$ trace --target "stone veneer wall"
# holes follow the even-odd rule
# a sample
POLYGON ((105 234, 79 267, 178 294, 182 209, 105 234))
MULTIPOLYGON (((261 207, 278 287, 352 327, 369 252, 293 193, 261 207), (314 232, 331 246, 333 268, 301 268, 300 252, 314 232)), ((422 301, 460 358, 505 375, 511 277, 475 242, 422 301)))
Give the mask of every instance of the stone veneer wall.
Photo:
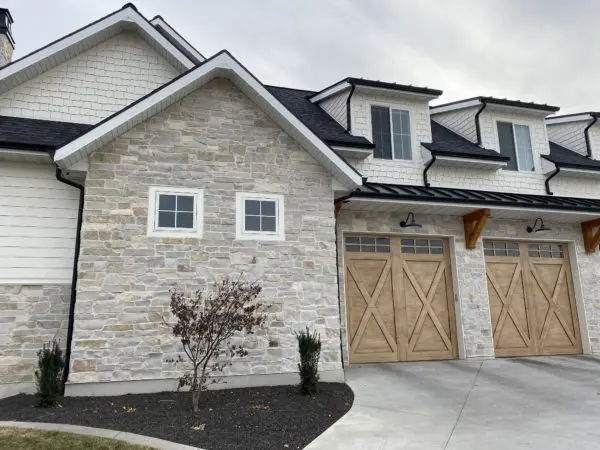
MULTIPOLYGON (((476 249, 469 250, 465 248, 462 217, 418 215, 418 221, 424 225, 417 234, 449 237, 454 240, 455 255, 452 262, 455 279, 454 292, 459 297, 457 312, 460 316, 457 322, 458 333, 462 335, 462 344, 464 348, 464 358, 494 357, 493 335, 490 316, 482 239, 478 241, 476 249)), ((553 231, 544 234, 539 240, 550 240, 569 243, 571 253, 571 263, 576 288, 577 304, 584 351, 600 355, 600 253, 586 254, 583 245, 579 224, 565 224, 549 223, 553 231)), ((348 357, 348 339, 346 335, 346 315, 343 261, 343 237, 345 232, 372 233, 386 233, 402 235, 414 235, 415 231, 400 228, 399 222, 405 219, 407 213, 373 212, 345 210, 341 209, 337 219, 339 253, 340 295, 342 302, 342 338, 344 362, 348 357)), ((532 221, 514 221, 489 219, 483 234, 484 238, 532 240, 532 236, 524 230, 532 221)))
POLYGON ((37 366, 37 357, 36 352, 46 343, 55 337, 60 341, 61 349, 65 349, 70 293, 70 285, 0 285, 0 391, 5 384, 34 383, 34 371, 37 366))
POLYGON ((170 361, 180 352, 180 346, 161 323, 169 308, 169 288, 176 287, 190 291, 219 276, 244 271, 263 279, 262 301, 275 304, 266 330, 246 339, 251 354, 228 368, 227 375, 252 375, 296 372, 298 360, 294 332, 308 326, 319 330, 323 343, 320 370, 341 372, 339 315, 337 298, 333 195, 329 173, 227 80, 216 79, 91 155, 87 179, 70 383, 164 379, 180 376, 170 361), (146 237, 148 190, 151 185, 204 188, 204 228, 203 239, 146 237), (285 242, 235 240, 236 195, 237 191, 284 194, 285 242))

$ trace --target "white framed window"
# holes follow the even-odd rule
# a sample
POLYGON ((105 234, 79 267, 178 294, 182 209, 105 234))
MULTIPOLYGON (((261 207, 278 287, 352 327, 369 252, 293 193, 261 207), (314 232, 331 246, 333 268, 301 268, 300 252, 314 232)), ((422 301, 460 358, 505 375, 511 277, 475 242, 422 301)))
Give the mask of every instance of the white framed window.
POLYGON ((408 110, 394 108, 386 106, 371 105, 372 136, 375 146, 373 157, 379 159, 412 160, 412 151, 410 119, 410 114, 408 110))
POLYGON ((236 195, 236 238, 240 240, 277 240, 281 241, 285 239, 284 226, 284 201, 282 195, 272 194, 244 193, 239 192, 236 195))
POLYGON ((529 125, 514 123, 506 121, 497 121, 497 130, 500 153, 504 156, 510 157, 511 159, 505 169, 510 170, 531 172, 535 170, 529 125))
POLYGON ((203 190, 199 189, 152 186, 149 190, 148 220, 147 231, 148 236, 179 237, 201 237, 203 225, 203 190))

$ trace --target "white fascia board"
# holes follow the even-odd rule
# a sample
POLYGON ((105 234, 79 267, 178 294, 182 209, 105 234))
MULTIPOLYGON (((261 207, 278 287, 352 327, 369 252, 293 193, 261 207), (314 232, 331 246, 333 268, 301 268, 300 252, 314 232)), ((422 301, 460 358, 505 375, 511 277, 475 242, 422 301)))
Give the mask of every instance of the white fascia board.
POLYGON ((119 30, 116 26, 120 23, 127 23, 134 24, 149 37, 171 54, 180 63, 187 68, 192 68, 195 64, 191 61, 134 10, 129 6, 81 30, 62 39, 47 47, 11 64, 0 70, 0 81, 6 78, 17 74, 18 72, 26 70, 59 52, 63 51, 111 27, 115 27, 115 30, 119 30))
POLYGON ((438 206, 443 207, 454 207, 458 209, 485 209, 509 211, 516 211, 529 212, 538 214, 547 214, 551 212, 554 212, 566 215, 598 217, 598 213, 581 211, 577 211, 563 210, 558 208, 554 209, 527 208, 519 207, 497 206, 483 203, 479 204, 431 202, 404 200, 394 200, 358 197, 351 197, 344 202, 350 202, 354 201, 361 202, 386 203, 396 203, 404 205, 438 206))
MULTIPOLYGON (((556 176, 564 176, 585 178, 589 179, 591 178, 596 179, 600 179, 600 171, 594 170, 587 170, 583 169, 571 168, 560 167, 560 171, 556 176)), ((543 174, 547 176, 553 173, 555 169, 549 170, 543 174)))
POLYGON ((207 59, 201 54, 162 18, 163 17, 158 16, 150 21, 151 25, 160 26, 164 30, 183 47, 190 53, 200 61, 204 61, 207 59))
POLYGON ((319 160, 345 185, 352 188, 362 185, 362 177, 355 171, 327 145, 310 130, 282 104, 255 78, 228 53, 222 52, 159 90, 101 124, 57 150, 55 154, 55 162, 61 167, 65 168, 75 163, 101 146, 157 113, 217 76, 227 77, 239 88, 256 101, 260 101, 259 105, 266 109, 268 115, 286 131, 297 136, 298 142, 318 160, 319 160))
POLYGON ((551 125, 574 122, 591 120, 593 117, 589 114, 578 114, 578 115, 558 117, 546 117, 545 121, 547 125, 551 125))
POLYGON ((467 101, 459 102, 447 105, 433 106, 430 107, 430 114, 432 115, 445 112, 461 109, 473 107, 481 105, 481 101, 478 99, 473 99, 467 101))
POLYGON ((436 155, 436 159, 437 163, 444 162, 452 163, 456 166, 462 163, 466 166, 471 167, 477 167, 484 168, 497 169, 502 168, 507 166, 507 162, 502 161, 481 159, 473 158, 463 158, 448 156, 442 156, 436 155))
POLYGON ((355 84, 357 91, 366 94, 382 94, 399 97, 410 99, 414 99, 422 101, 425 100, 429 102, 430 101, 439 97, 439 95, 435 94, 430 94, 419 92, 413 92, 409 90, 397 89, 375 86, 368 86, 357 84, 355 84))
POLYGON ((311 103, 316 103, 351 88, 351 84, 345 80, 344 82, 340 82, 316 94, 310 98, 311 103))

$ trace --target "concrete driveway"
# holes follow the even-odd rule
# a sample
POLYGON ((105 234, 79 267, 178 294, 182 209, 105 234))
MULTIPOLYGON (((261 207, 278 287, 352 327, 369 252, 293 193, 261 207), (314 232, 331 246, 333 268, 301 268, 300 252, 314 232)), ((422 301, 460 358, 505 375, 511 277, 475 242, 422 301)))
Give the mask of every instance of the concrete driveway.
POLYGON ((600 360, 592 357, 558 357, 551 357, 463 361, 407 363, 354 366, 347 370, 347 381, 355 393, 354 405, 344 417, 309 445, 306 449, 401 449, 456 450, 509 449, 578 450, 600 449, 600 360))

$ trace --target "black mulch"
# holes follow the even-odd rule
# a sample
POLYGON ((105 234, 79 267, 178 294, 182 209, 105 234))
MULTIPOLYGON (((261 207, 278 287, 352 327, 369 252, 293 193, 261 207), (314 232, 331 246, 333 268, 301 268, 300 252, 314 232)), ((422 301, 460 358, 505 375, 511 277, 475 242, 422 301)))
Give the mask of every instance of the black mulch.
POLYGON ((195 416, 191 408, 191 393, 135 394, 111 397, 68 397, 61 400, 62 407, 47 409, 34 407, 36 399, 34 395, 19 395, 0 400, 0 420, 62 423, 112 429, 146 435, 211 450, 240 449, 301 449, 323 432, 349 410, 353 401, 353 392, 346 384, 321 383, 319 393, 316 397, 301 396, 295 386, 266 387, 224 390, 204 392, 200 411, 195 416))

